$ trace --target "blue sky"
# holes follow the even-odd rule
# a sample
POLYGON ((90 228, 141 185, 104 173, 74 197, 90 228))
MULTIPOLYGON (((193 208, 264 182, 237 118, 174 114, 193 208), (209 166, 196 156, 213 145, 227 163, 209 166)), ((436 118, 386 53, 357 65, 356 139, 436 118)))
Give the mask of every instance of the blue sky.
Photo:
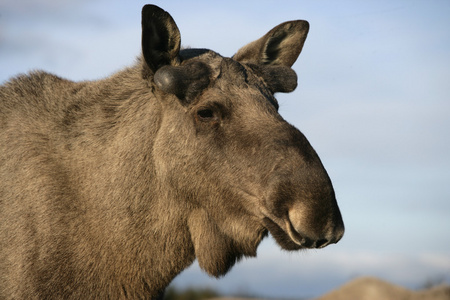
MULTIPOLYGON (((280 113, 306 135, 319 154, 333 181, 346 226, 346 234, 340 243, 323 249, 297 253, 282 252, 270 237, 261 244, 257 258, 242 261, 225 278, 215 280, 202 273, 196 264, 180 275, 173 284, 180 286, 210 286, 225 292, 243 292, 274 297, 317 296, 357 276, 372 275, 415 289, 429 279, 442 278, 450 284, 450 33, 450 2, 445 0, 335 1, 230 1, 216 2, 200 0, 195 2, 171 1, 154 1, 173 16, 181 31, 183 46, 209 48, 229 57, 240 47, 264 34, 273 27, 286 20, 305 19, 311 23, 311 29, 302 54, 294 66, 299 78, 299 85, 295 93, 279 95, 280 113)), ((91 80, 104 77, 134 62, 140 51, 140 10, 146 1, 66 0, 3 0, 0 4, 0 83, 18 73, 36 69, 43 69, 73 80, 91 80)))

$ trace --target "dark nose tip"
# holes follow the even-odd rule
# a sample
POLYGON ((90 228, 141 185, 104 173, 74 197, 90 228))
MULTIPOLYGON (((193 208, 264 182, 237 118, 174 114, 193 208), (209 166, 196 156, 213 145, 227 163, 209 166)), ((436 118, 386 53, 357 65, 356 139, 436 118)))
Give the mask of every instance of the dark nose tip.
POLYGON ((307 221, 316 217, 316 215, 309 216, 308 213, 311 214, 303 203, 298 203, 289 210, 288 214, 290 226, 289 230, 292 232, 291 236, 294 236, 294 240, 306 248, 323 248, 331 244, 336 243, 343 237, 345 229, 341 214, 336 205, 334 212, 325 214, 326 217, 316 218, 322 220, 319 222, 307 221))
POLYGON ((326 239, 321 239, 317 241, 316 240, 315 247, 316 248, 322 248, 328 245, 329 243, 330 242, 326 239))
POLYGON ((336 243, 342 238, 343 234, 340 235, 340 236, 336 238, 331 240, 325 239, 320 239, 312 243, 312 247, 311 245, 310 248, 323 248, 331 244, 336 243))
POLYGON ((323 248, 330 244, 332 242, 328 241, 330 240, 324 239, 315 240, 307 238, 303 238, 301 245, 306 248, 311 248, 309 249, 316 248, 323 248))
POLYGON ((312 243, 312 247, 311 245, 308 245, 312 248, 323 248, 331 244, 339 242, 342 238, 344 234, 345 229, 342 220, 338 224, 334 229, 332 234, 327 238, 319 239, 312 243))
POLYGON ((341 216, 338 217, 340 217, 339 220, 338 225, 334 228, 334 232, 333 237, 334 237, 331 241, 331 243, 335 243, 339 242, 342 238, 344 234, 345 230, 345 227, 341 216))

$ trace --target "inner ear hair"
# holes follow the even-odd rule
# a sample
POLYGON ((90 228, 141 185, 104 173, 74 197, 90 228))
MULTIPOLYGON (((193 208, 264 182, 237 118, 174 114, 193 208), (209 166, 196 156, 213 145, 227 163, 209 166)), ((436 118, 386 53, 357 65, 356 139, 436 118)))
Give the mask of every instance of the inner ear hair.
POLYGON ((181 39, 179 30, 175 22, 169 13, 154 5, 145 5, 142 10, 142 50, 145 61, 148 66, 153 73, 164 65, 174 65, 178 64, 181 39))
POLYGON ((233 57, 236 61, 247 63, 270 65, 282 65, 290 67, 294 64, 301 52, 309 30, 309 22, 302 20, 296 20, 283 23, 275 27, 262 37, 261 38, 250 43, 240 49, 233 57))

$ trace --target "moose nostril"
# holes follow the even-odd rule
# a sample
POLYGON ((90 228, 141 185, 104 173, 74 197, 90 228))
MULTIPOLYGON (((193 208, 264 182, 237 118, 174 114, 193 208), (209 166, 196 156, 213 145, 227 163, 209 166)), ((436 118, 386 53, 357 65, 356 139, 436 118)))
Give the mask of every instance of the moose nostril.
POLYGON ((301 245, 304 247, 309 248, 314 248, 314 244, 315 244, 313 240, 308 238, 303 238, 301 245))
POLYGON ((317 248, 321 248, 327 246, 328 244, 328 240, 326 239, 321 239, 317 241, 316 242, 315 247, 317 248))

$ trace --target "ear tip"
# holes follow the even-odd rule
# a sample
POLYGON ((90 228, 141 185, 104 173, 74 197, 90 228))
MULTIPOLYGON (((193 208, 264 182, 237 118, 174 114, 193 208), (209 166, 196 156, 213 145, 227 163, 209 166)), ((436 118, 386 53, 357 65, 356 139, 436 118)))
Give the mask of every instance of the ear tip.
POLYGON ((302 21, 302 25, 305 31, 306 30, 308 32, 310 28, 310 24, 309 22, 305 20, 300 20, 302 21))
POLYGON ((299 31, 308 32, 310 28, 310 23, 308 21, 304 20, 297 20, 293 21, 290 21, 285 23, 289 23, 299 31))
POLYGON ((143 24, 145 23, 143 22, 150 22, 150 20, 155 19, 170 19, 172 18, 168 12, 158 6, 150 4, 148 4, 143 6, 142 11, 142 16, 141 16, 143 24))
POLYGON ((310 23, 308 21, 304 20, 298 20, 304 27, 309 28, 310 27, 310 23))
POLYGON ((163 9, 155 5, 149 4, 145 4, 142 9, 142 13, 149 14, 155 12, 166 12, 163 9))

